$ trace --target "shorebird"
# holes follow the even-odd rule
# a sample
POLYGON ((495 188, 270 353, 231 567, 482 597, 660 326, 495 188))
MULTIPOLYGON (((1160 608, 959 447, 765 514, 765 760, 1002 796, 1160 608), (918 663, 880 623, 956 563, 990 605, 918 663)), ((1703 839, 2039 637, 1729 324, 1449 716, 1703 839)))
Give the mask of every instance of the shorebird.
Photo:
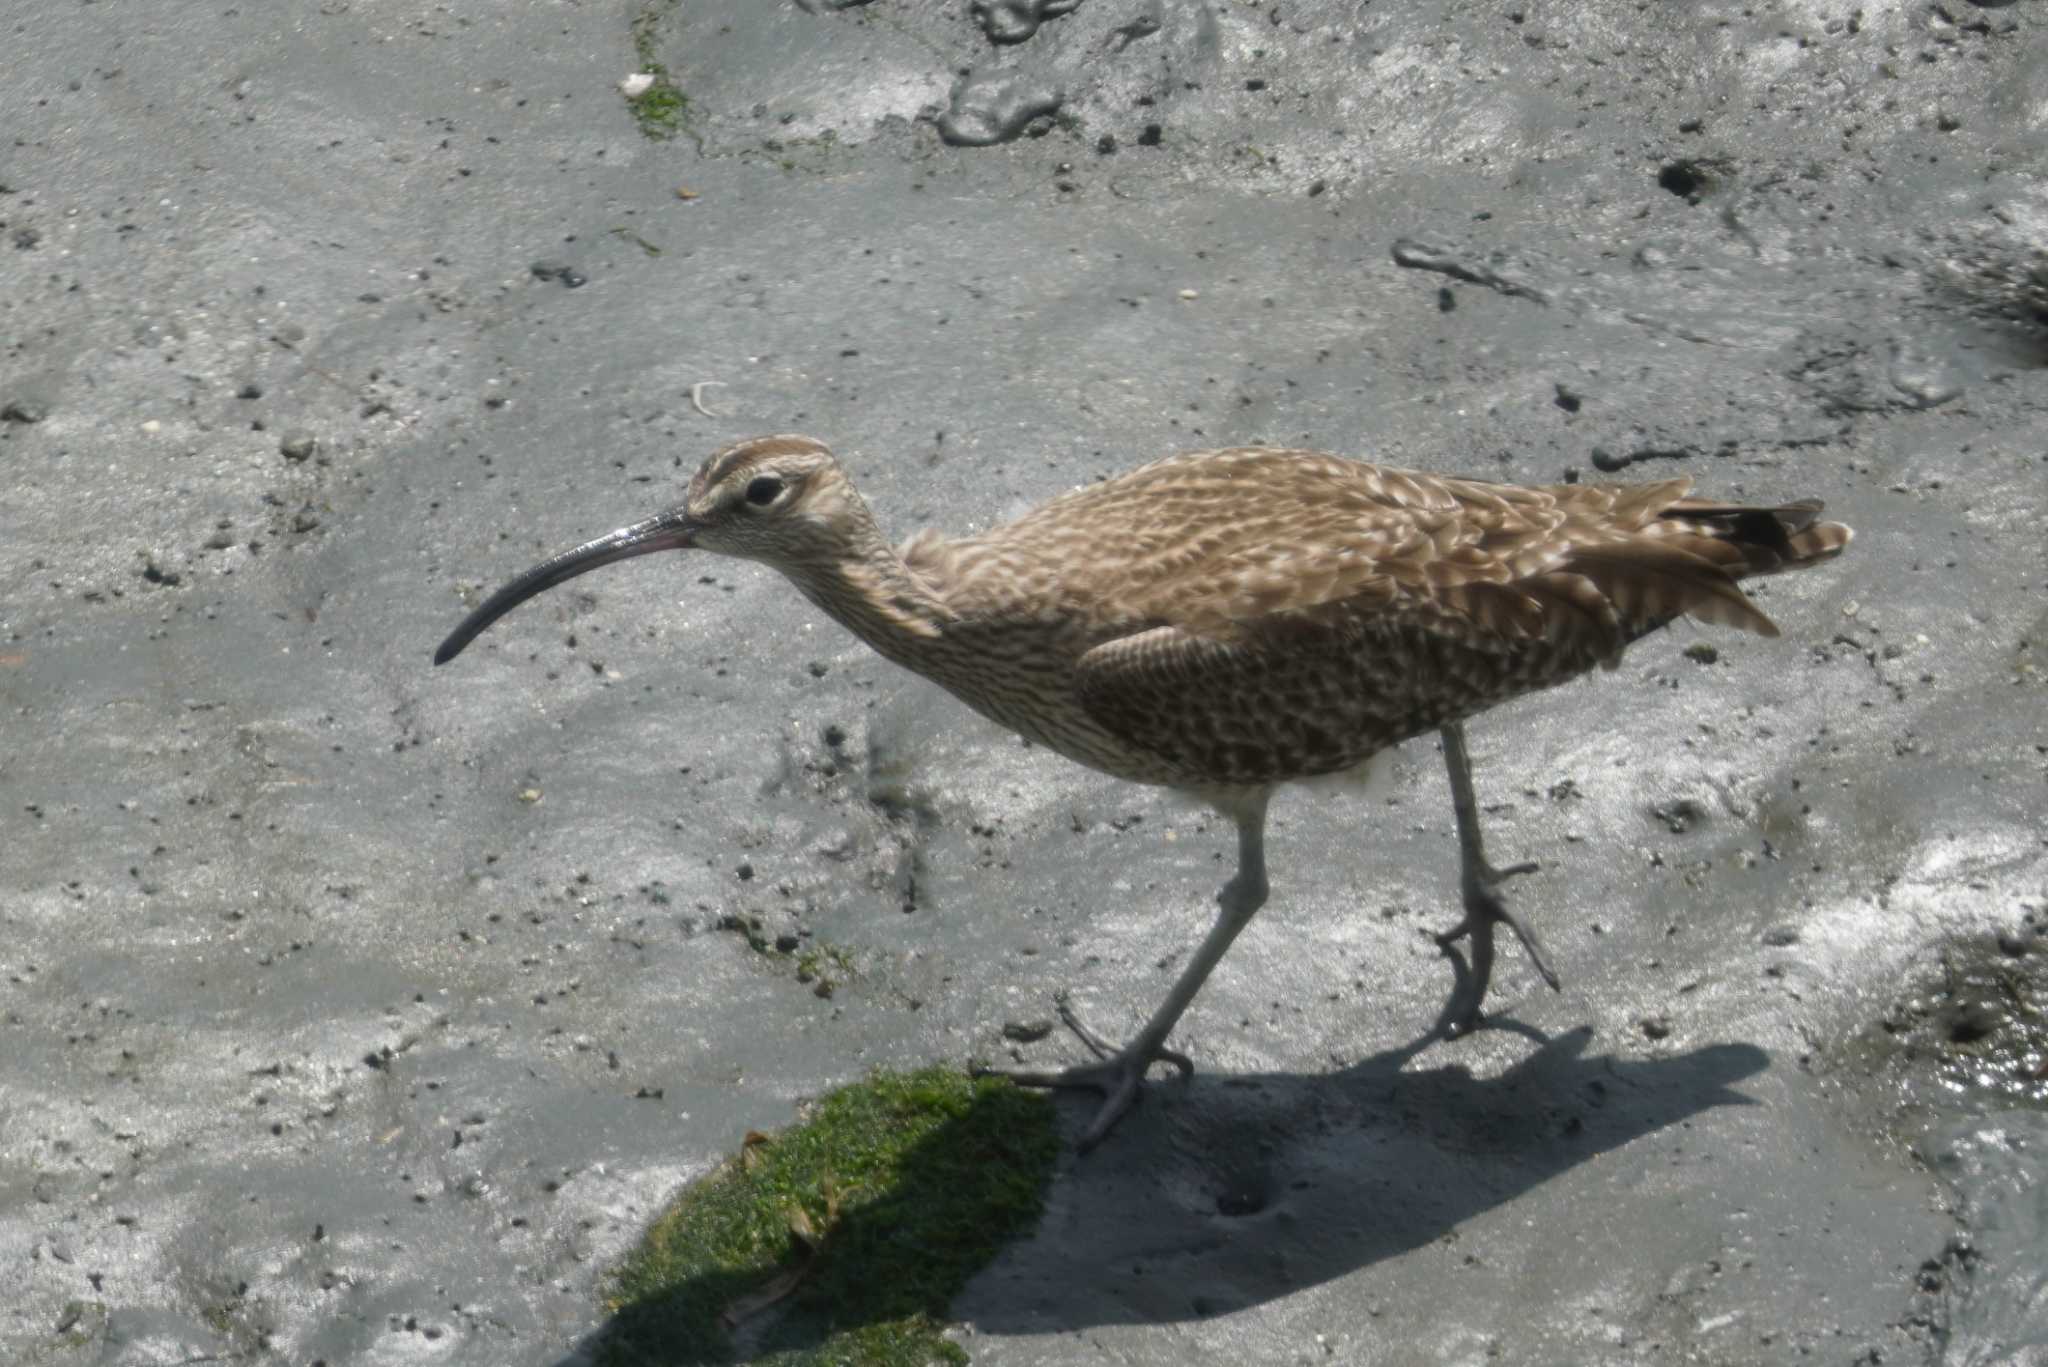
POLYGON ((1629 643, 1680 616, 1775 637, 1779 629, 1736 585, 1739 579, 1822 562, 1850 543, 1849 527, 1819 520, 1819 501, 1750 507, 1689 497, 1690 481, 1526 486, 1442 477, 1303 450, 1240 448, 1174 456, 1058 497, 1013 522, 964 538, 923 531, 893 549, 831 450, 807 436, 775 435, 742 440, 711 455, 676 506, 556 556, 510 581, 469 614, 433 655, 443 665, 506 612, 548 588, 607 563, 665 550, 700 549, 763 562, 884 657, 934 681, 998 724, 1075 761, 1131 782, 1177 788, 1215 807, 1236 825, 1238 867, 1217 895, 1218 918, 1161 1004, 1131 1042, 1116 1048, 1086 1028, 1062 1000, 1060 1014, 1096 1060, 1061 1071, 1010 1073, 1024 1085, 1091 1088, 1104 1098, 1079 1143, 1092 1148, 1132 1105, 1153 1062, 1194 1070, 1167 1038, 1229 946, 1269 896, 1263 835, 1269 799, 1281 783, 1357 770, 1385 748, 1434 730, 1441 734, 1459 840, 1463 918, 1438 941, 1472 940, 1471 977, 1445 1010, 1446 1030, 1476 1026, 1492 972, 1495 926, 1509 926, 1553 990, 1559 982, 1531 926, 1504 903, 1502 883, 1537 866, 1493 867, 1484 852, 1462 722, 1495 704, 1616 663, 1629 643))

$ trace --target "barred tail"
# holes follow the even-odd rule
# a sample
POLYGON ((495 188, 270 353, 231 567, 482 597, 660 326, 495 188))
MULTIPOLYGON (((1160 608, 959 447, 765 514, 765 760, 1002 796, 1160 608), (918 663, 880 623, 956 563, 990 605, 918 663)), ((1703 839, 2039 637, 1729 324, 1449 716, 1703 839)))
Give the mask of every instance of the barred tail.
POLYGON ((1718 549, 1707 552, 1709 558, 1739 579, 1806 567, 1836 557, 1853 540, 1853 530, 1845 524, 1817 521, 1824 507, 1820 500, 1804 500, 1769 508, 1717 504, 1703 500, 1680 499, 1659 514, 1667 535, 1675 533, 1689 551, 1702 552, 1696 541, 1709 538, 1718 549))
POLYGON ((1846 525, 1817 520, 1823 504, 1813 499, 1773 507, 1739 506, 1681 497, 1665 505, 1632 539, 1577 550, 1565 568, 1590 580, 1615 608, 1624 643, 1681 615, 1770 637, 1780 635, 1776 624, 1738 587, 1738 580, 1808 567, 1832 559, 1848 545, 1854 533, 1846 525))

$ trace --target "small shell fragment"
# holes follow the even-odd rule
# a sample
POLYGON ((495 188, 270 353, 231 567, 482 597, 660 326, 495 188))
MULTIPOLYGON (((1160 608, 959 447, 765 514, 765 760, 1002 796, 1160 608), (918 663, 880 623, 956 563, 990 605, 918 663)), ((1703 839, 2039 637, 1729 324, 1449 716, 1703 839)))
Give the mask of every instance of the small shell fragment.
POLYGON ((653 87, 657 78, 652 73, 634 73, 623 78, 619 83, 619 87, 624 96, 629 99, 638 97, 653 87))
POLYGON ((723 416, 709 408, 704 401, 703 393, 707 388, 718 387, 726 387, 723 381, 708 380, 694 383, 689 387, 689 396, 692 407, 701 415, 710 418, 717 418, 723 416))

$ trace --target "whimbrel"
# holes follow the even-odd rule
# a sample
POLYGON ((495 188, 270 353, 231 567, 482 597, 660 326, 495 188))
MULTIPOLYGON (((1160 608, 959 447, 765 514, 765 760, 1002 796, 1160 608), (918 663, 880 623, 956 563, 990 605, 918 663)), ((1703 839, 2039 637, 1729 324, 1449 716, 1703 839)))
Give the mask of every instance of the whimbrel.
POLYGON ((1629 643, 1681 615, 1774 637, 1778 629, 1735 581, 1821 562, 1849 544, 1850 528, 1817 520, 1819 501, 1756 508, 1688 497, 1690 481, 1523 486, 1439 477, 1300 450, 1243 448, 1175 456, 1063 495, 1009 524, 959 539, 922 531, 894 550, 830 450, 806 436, 743 439, 708 458, 677 506, 547 560, 496 591, 445 639, 433 659, 445 664, 508 610, 546 589, 601 565, 650 552, 696 548, 764 562, 883 656, 936 682, 997 723, 1071 759, 1126 780, 1184 790, 1222 811, 1237 827, 1238 868, 1218 894, 1219 916, 1162 1003, 1130 1043, 1113 1048, 1060 1008, 1097 1060, 1062 1071, 1011 1074, 1026 1085, 1091 1088, 1104 1096, 1080 1147, 1096 1144, 1132 1104, 1152 1062, 1193 1070, 1167 1038, 1229 946, 1268 897, 1263 834, 1269 798, 1280 783, 1356 769, 1386 747, 1433 730, 1441 732, 1458 833, 1464 918, 1438 940, 1472 939, 1471 978, 1445 1014, 1456 1026, 1476 1025, 1493 966, 1495 925, 1508 925, 1552 988, 1558 981, 1531 928, 1503 902, 1500 884, 1534 864, 1495 869, 1484 854, 1462 723, 1503 701, 1616 663, 1629 643))

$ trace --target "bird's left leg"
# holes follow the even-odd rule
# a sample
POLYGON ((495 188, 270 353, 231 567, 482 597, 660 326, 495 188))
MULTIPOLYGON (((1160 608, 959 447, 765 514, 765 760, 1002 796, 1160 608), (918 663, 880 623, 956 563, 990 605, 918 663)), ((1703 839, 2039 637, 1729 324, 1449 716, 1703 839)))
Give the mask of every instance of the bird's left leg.
POLYGON ((1435 937, 1443 948, 1468 935, 1472 942, 1472 980, 1467 1004, 1451 1014, 1450 1029, 1460 1034, 1477 1026, 1494 963, 1494 924, 1505 923, 1518 937, 1539 973, 1553 990, 1559 990, 1559 979, 1551 968, 1532 927, 1506 907, 1499 890, 1507 878, 1537 871, 1537 863, 1525 862, 1496 870, 1485 857, 1462 722, 1449 722, 1441 728, 1443 751, 1449 776, 1460 846, 1463 918, 1454 928, 1435 937))
POLYGON ((1238 824, 1239 860, 1237 872, 1218 894, 1219 916, 1167 996, 1135 1038, 1118 1049, 1084 1026, 1064 1000, 1059 1007, 1063 1021, 1096 1055, 1098 1061, 1055 1072, 989 1070, 1027 1086, 1088 1089, 1102 1093, 1104 1101, 1077 1145, 1083 1153, 1096 1145, 1134 1104, 1143 1078, 1153 1061, 1168 1062, 1187 1076, 1194 1070, 1188 1056, 1166 1047, 1166 1039, 1231 944, 1267 898, 1268 889, 1263 852, 1263 833, 1268 793, 1259 793, 1231 813, 1238 824))

